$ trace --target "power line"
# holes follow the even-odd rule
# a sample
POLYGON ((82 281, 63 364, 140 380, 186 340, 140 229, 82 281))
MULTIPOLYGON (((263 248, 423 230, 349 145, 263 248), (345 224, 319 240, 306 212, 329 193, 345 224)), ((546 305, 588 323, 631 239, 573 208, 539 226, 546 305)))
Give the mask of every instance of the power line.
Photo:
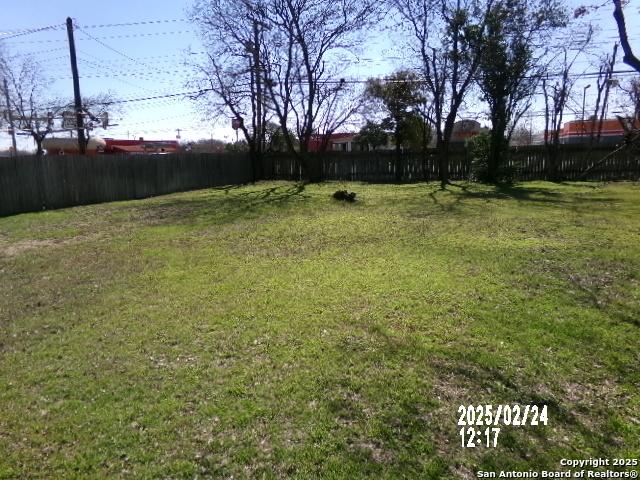
POLYGON ((149 68, 151 68, 144 63, 129 56, 124 53, 117 50, 98 39, 86 32, 81 28, 77 27, 81 32, 89 38, 95 41, 104 47, 125 58, 136 64, 141 64, 149 68))
POLYGON ((150 123, 154 123, 156 122, 172 120, 176 118, 181 118, 188 117, 192 116, 192 113, 185 113, 187 114, 175 115, 169 117, 161 118, 155 118, 151 120, 147 120, 135 122, 119 122, 119 126, 129 127, 132 126, 142 125, 150 123))
POLYGON ((171 35, 187 33, 194 33, 190 30, 178 30, 176 31, 168 31, 154 32, 131 34, 125 34, 97 37, 97 39, 110 40, 108 39, 130 38, 143 37, 154 36, 171 35))
MULTIPOLYGON (((94 71, 101 72, 104 66, 83 58, 79 57, 79 61, 93 69, 94 71)), ((120 78, 116 78, 119 82, 141 90, 144 90, 150 93, 157 93, 145 87, 139 86, 120 78)))
MULTIPOLYGON (((131 38, 148 37, 168 35, 175 35, 187 33, 195 33, 191 30, 179 30, 175 31, 168 31, 154 32, 130 34, 113 35, 97 37, 90 37, 97 41, 102 40, 106 40, 126 38, 131 38)), ((14 41, 11 43, 20 44, 33 44, 54 43, 65 42, 65 39, 49 39, 47 40, 36 40, 14 41)), ((80 27, 75 27, 79 30, 86 34, 80 27)))
MULTIPOLYGON (((101 68, 102 68, 101 73, 120 72, 132 72, 131 61, 119 58, 113 59, 109 59, 99 58, 87 52, 87 51, 78 49, 79 52, 86 56, 98 61, 101 68)), ((174 58, 154 57, 136 57, 138 65, 144 59, 152 59, 150 63, 153 68, 144 70, 145 72, 156 71, 160 72, 170 68, 177 68, 189 65, 188 63, 180 61, 179 57, 182 54, 177 54, 172 56, 174 58)))
MULTIPOLYGON (((135 98, 114 101, 109 103, 130 103, 154 100, 167 98, 180 97, 195 97, 214 90, 210 88, 201 89, 201 90, 167 94, 147 97, 135 98)), ((325 84, 348 83, 366 83, 368 80, 355 79, 351 80, 341 79, 339 80, 328 80, 324 82, 325 84)), ((626 70, 622 71, 615 71, 612 73, 617 75, 630 73, 634 74, 638 73, 634 70, 626 70)), ((573 75, 573 77, 581 77, 586 75, 597 76, 600 72, 586 72, 588 73, 573 75)), ((406 83, 408 80, 399 80, 397 81, 391 81, 397 83, 406 83)), ((540 78, 554 76, 552 75, 539 75, 540 78)), ((562 74, 553 74, 557 76, 562 74)))
POLYGON ((51 30, 56 30, 65 27, 65 24, 56 24, 43 27, 37 27, 21 30, 11 32, 0 32, 0 41, 9 39, 25 35, 51 30))
MULTIPOLYGON (((173 19, 160 19, 118 23, 102 24, 82 25, 82 27, 87 29, 106 28, 122 27, 146 25, 166 24, 177 23, 185 23, 190 21, 183 18, 175 18, 173 19)), ((3 40, 45 31, 61 29, 65 27, 64 23, 40 27, 30 27, 20 30, 0 32, 0 40, 3 40)))
POLYGON ((23 57, 32 56, 43 55, 55 52, 62 51, 68 51, 68 47, 58 47, 60 48, 56 48, 47 50, 34 51, 24 52, 16 54, 12 54, 12 56, 17 57, 23 57))
POLYGON ((202 89, 202 90, 186 92, 177 93, 146 97, 130 99, 122 100, 118 100, 108 103, 113 104, 130 103, 153 100, 158 99, 178 97, 192 97, 211 91, 211 89, 202 89))
POLYGON ((85 25, 81 27, 89 29, 100 28, 108 28, 126 26, 134 26, 154 24, 171 23, 184 22, 188 21, 185 19, 166 19, 162 20, 152 20, 132 22, 122 23, 103 24, 85 25))

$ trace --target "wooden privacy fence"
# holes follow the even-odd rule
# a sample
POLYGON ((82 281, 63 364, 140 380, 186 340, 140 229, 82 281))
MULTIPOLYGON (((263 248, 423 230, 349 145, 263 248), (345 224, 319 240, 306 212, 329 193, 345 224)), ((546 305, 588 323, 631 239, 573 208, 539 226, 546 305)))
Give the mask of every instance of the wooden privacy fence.
MULTIPOLYGON (((632 149, 625 149, 611 156, 605 162, 597 163, 613 151, 613 146, 600 146, 589 149, 581 146, 561 146, 556 162, 557 168, 558 180, 596 180, 601 181, 624 180, 640 180, 640 152, 632 149), (596 166, 583 175, 594 163, 596 166)), ((515 178, 520 181, 537 180, 549 180, 547 173, 550 160, 547 150, 544 146, 530 146, 511 149, 509 163, 515 170, 515 178)))
POLYGON ((57 156, 0 158, 0 215, 4 215, 119 200, 137 199, 180 191, 247 182, 251 180, 251 169, 248 157, 242 154, 180 154, 176 155, 129 155, 57 156))
MULTIPOLYGON (((330 152, 310 154, 308 160, 310 164, 316 163, 315 167, 320 173, 321 180, 334 181, 359 181, 375 183, 392 183, 397 181, 396 172, 397 165, 395 152, 387 151, 375 152, 330 152)), ((430 150, 424 154, 420 153, 404 153, 401 158, 402 182, 410 182, 428 181, 438 179, 439 172, 438 159, 435 150, 430 150)), ((304 173, 301 162, 291 154, 280 153, 267 155, 264 160, 263 171, 267 179, 299 180, 303 179, 304 173)), ((456 179, 468 178, 470 162, 465 151, 455 151, 449 161, 449 170, 456 179)))
MULTIPOLYGON (((308 162, 318 162, 322 180, 353 181, 384 183, 396 181, 396 167, 401 169, 401 181, 406 182, 433 181, 439 179, 439 166, 437 152, 429 149, 426 153, 404 153, 398 165, 395 152, 388 151, 368 152, 329 152, 311 155, 308 162)), ((612 151, 612 146, 596 147, 589 149, 579 146, 561 146, 556 160, 558 180, 640 180, 640 154, 629 151, 621 151, 589 171, 587 175, 583 176, 584 172, 612 151)), ((551 159, 548 150, 543 146, 530 146, 511 149, 507 166, 513 169, 515 180, 549 180, 548 170, 551 159)), ((299 180, 303 178, 303 170, 299 160, 288 154, 277 154, 266 156, 264 164, 265 178, 276 179, 299 180)), ((449 158, 449 179, 454 180, 468 180, 471 176, 471 154, 465 149, 458 148, 451 150, 449 158)))
MULTIPOLYGON (((133 155, 59 156, 0 158, 0 215, 6 215, 109 201, 135 199, 181 191, 249 182, 252 178, 252 166, 248 155, 235 153, 213 154, 189 154, 171 155, 133 155)), ((423 153, 404 153, 398 163, 394 152, 330 152, 309 155, 308 167, 318 174, 320 180, 357 181, 384 183, 397 181, 396 168, 400 169, 402 182, 437 181, 439 174, 438 156, 433 149, 423 153)), ((640 180, 640 159, 638 153, 623 151, 612 156, 582 176, 588 168, 612 151, 610 146, 590 149, 574 146, 562 146, 557 159, 557 180, 640 180)), ((514 171, 516 180, 547 180, 550 156, 544 146, 512 148, 508 164, 514 171)), ((304 172, 300 161, 290 154, 276 153, 265 156, 263 165, 264 179, 303 180, 304 172)), ((455 149, 449 155, 449 175, 451 180, 467 180, 471 174, 471 154, 463 149, 455 149)))

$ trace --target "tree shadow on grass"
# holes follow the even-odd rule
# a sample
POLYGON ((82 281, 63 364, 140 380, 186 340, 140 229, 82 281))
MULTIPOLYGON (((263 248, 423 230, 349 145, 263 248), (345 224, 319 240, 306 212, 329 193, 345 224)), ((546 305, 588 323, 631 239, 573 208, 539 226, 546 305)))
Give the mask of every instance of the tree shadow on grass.
POLYGON ((628 305, 611 301, 607 296, 605 292, 598 292, 597 289, 590 288, 574 278, 570 276, 571 283, 582 292, 585 300, 591 307, 604 312, 610 318, 615 321, 629 324, 636 327, 640 327, 640 321, 638 316, 638 312, 628 305))
POLYGON ((310 197, 305 192, 305 185, 301 183, 291 185, 286 185, 235 192, 241 186, 232 186, 209 189, 204 191, 195 197, 185 196, 138 205, 134 207, 139 213, 139 219, 144 223, 159 225, 157 224, 221 224, 244 218, 254 218, 257 214, 266 213, 276 205, 278 209, 295 205, 299 201, 304 201, 310 197), (219 194, 220 189, 225 191, 224 195, 219 194))
POLYGON ((245 187, 249 184, 245 183, 242 183, 238 184, 227 185, 212 187, 208 188, 208 190, 223 190, 227 193, 232 190, 240 189, 245 187))
MULTIPOLYGON (((451 188, 447 189, 451 194, 462 199, 472 199, 489 201, 494 200, 514 200, 524 205, 554 206, 566 208, 577 212, 587 210, 592 211, 609 209, 612 202, 620 202, 619 198, 610 195, 604 196, 596 191, 598 187, 579 185, 581 187, 590 187, 590 191, 558 191, 548 188, 523 185, 517 185, 500 184, 484 189, 478 189, 462 184, 450 184, 451 188)), ((567 186, 577 186, 574 184, 567 184, 567 186)))
MULTIPOLYGON (((389 376, 404 368, 412 372, 418 364, 432 386, 426 390, 423 383, 407 377, 405 381, 392 382, 396 391, 384 394, 384 376, 372 376, 372 388, 362 388, 360 377, 353 377, 348 370, 335 372, 333 380, 321 385, 328 397, 332 396, 348 403, 349 397, 344 395, 344 391, 379 391, 380 397, 362 395, 354 404, 355 413, 348 419, 357 431, 366 432, 367 423, 357 412, 365 407, 374 412, 383 410, 385 399, 405 400, 411 405, 417 391, 425 399, 415 408, 396 408, 391 418, 396 426, 386 438, 367 435, 366 441, 385 445, 396 456, 402 455, 397 445, 416 446, 423 437, 415 436, 410 425, 425 425, 424 419, 428 418, 427 430, 441 458, 449 465, 465 460, 458 449, 453 448, 456 430, 450 427, 459 405, 480 404, 500 404, 536 405, 540 412, 545 405, 548 411, 549 427, 529 427, 520 430, 503 427, 503 438, 499 441, 500 453, 528 462, 537 457, 541 467, 549 467, 551 459, 550 452, 559 451, 567 447, 562 435, 575 436, 577 444, 583 442, 595 451, 607 452, 617 433, 601 424, 594 415, 585 415, 575 411, 585 405, 579 404, 565 391, 563 382, 551 377, 541 378, 529 382, 510 370, 487 364, 480 355, 476 355, 463 346, 440 347, 435 351, 402 336, 396 337, 383 328, 367 328, 359 349, 354 350, 349 343, 340 342, 336 346, 347 363, 357 356, 366 365, 392 365, 395 369, 389 369, 389 376)), ((617 405, 607 405, 607 412, 612 415, 617 405)), ((486 462, 486 458, 478 458, 474 461, 486 462)))
POLYGON ((298 183, 288 186, 279 186, 267 188, 259 191, 251 191, 238 193, 238 197, 248 200, 250 206, 273 203, 279 203, 289 201, 295 197, 308 198, 309 196, 304 193, 305 189, 305 183, 298 183))
POLYGON ((471 190, 468 186, 461 184, 452 184, 449 185, 459 190, 450 189, 446 189, 451 193, 455 195, 468 198, 483 199, 513 199, 521 201, 526 201, 563 204, 568 202, 561 197, 567 197, 567 193, 558 192, 545 188, 505 184, 496 184, 493 189, 487 190, 471 190))
POLYGON ((435 214, 452 214, 460 212, 463 207, 471 205, 470 200, 483 200, 487 201, 496 200, 513 200, 542 205, 575 205, 572 201, 569 194, 538 187, 513 186, 501 185, 493 187, 478 188, 476 184, 450 183, 444 188, 430 189, 425 193, 431 204, 437 208, 436 212, 427 208, 425 202, 427 198, 421 194, 409 199, 403 199, 403 205, 412 217, 427 217, 435 214))

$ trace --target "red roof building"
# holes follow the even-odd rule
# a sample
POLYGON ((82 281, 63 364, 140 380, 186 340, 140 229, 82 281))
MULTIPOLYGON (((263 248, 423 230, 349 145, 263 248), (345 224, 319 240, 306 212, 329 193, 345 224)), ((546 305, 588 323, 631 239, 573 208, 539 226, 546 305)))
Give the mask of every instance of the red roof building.
POLYGON ((127 154, 164 154, 177 153, 179 150, 179 142, 174 140, 145 140, 142 138, 135 140, 113 139, 105 138, 106 145, 103 153, 110 154, 122 153, 127 154))

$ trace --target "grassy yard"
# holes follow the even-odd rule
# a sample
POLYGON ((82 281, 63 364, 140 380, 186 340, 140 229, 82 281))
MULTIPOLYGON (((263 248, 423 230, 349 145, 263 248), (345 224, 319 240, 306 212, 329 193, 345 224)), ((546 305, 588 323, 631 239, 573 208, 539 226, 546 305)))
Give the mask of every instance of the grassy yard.
POLYGON ((476 470, 558 470, 560 459, 639 457, 640 437, 640 185, 526 183, 507 189, 462 184, 441 192, 436 184, 378 185, 328 183, 308 186, 277 182, 177 194, 140 201, 122 202, 0 218, 0 478, 475 478, 476 470), (457 421, 460 404, 517 404, 548 405, 548 426, 502 427, 496 447, 462 448, 457 421), (339 187, 358 192, 358 201, 351 205, 330 198, 339 187))

